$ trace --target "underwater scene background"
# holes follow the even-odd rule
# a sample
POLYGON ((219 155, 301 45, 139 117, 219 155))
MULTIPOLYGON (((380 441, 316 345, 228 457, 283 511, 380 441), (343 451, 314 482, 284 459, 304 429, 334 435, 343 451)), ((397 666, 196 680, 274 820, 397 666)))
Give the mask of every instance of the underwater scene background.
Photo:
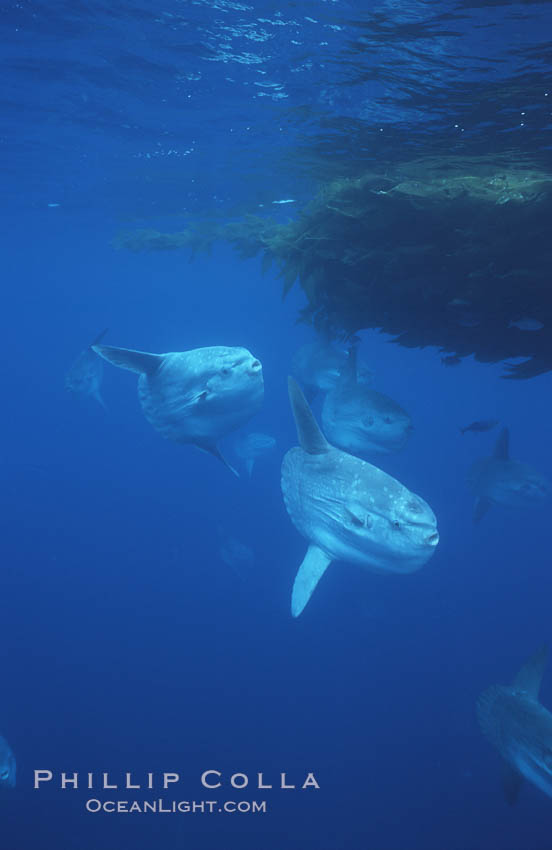
MULTIPOLYGON (((526 781, 515 806, 507 806, 500 788, 500 760, 477 727, 476 699, 492 683, 507 685, 530 655, 550 639, 550 498, 508 508, 498 503, 476 524, 469 473, 475 461, 492 455, 502 427, 510 430, 510 455, 552 480, 551 415, 550 182, 550 4, 485 2, 230 2, 22 2, 2 9, 4 88, 2 115, 4 296, 2 309, 1 602, 3 637, 0 730, 17 760, 16 787, 0 786, 2 847, 17 849, 330 850, 546 850, 551 847, 549 798, 526 781), (402 450, 368 459, 428 502, 437 517, 440 540, 431 559, 414 574, 373 573, 343 561, 330 566, 300 617, 290 614, 291 587, 307 546, 285 510, 280 483, 281 458, 298 441, 286 385, 296 351, 317 338, 346 353, 353 342, 376 390, 388 395, 410 414, 413 428, 402 450), (239 478, 211 455, 161 438, 141 414, 135 376, 105 364, 98 384, 105 407, 87 391, 67 392, 64 383, 76 359, 107 328, 102 344, 165 353, 218 345, 246 347, 263 365, 264 405, 249 422, 218 445, 239 478), (90 799, 267 800, 265 813, 110 814, 85 811, 90 799), (165 791, 60 790, 60 773, 116 777, 178 772, 181 782, 165 791), (348 200, 336 215, 360 218, 350 229, 325 218, 315 238, 332 242, 331 253, 298 259, 289 245, 335 192, 348 200), (379 242, 357 263, 356 256, 371 230, 369 210, 351 197, 368 173, 370 194, 399 189, 400 200, 373 216, 379 242), (236 450, 235 437, 253 431, 273 436, 276 445, 257 459, 250 478, 236 450), (208 768, 222 772, 224 785, 214 796, 199 780, 208 768), (530 368, 516 381, 505 364, 530 359, 530 368), (34 770, 52 770, 53 780, 34 790, 34 770), (489 431, 459 432, 481 419, 498 421, 489 431), (243 791, 228 784, 234 772, 251 778, 243 791), (320 787, 299 789, 310 771, 320 787), (282 771, 297 790, 279 789, 282 771), (259 771, 274 789, 256 789, 259 771)), ((538 699, 552 708, 552 671, 547 670, 538 699)), ((319 423, 324 393, 310 400, 319 423)))

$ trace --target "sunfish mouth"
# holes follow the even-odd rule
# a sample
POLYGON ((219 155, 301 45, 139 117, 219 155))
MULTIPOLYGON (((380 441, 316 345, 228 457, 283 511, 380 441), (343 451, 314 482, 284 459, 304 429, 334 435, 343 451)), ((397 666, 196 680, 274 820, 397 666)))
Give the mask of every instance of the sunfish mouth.
POLYGON ((426 544, 430 546, 435 546, 438 544, 439 540, 439 534, 438 532, 434 532, 426 538, 426 544))
POLYGON ((250 365, 250 371, 254 374, 259 371, 263 369, 262 368, 260 361, 256 360, 254 360, 250 365))

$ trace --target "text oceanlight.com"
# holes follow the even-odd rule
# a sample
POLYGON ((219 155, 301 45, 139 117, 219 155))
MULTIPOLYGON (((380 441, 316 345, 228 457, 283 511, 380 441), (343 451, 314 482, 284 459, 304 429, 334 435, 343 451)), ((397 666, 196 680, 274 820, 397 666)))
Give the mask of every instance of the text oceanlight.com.
POLYGON ((96 799, 88 799, 85 805, 86 810, 91 813, 114 813, 118 814, 131 813, 189 814, 222 812, 227 813, 267 813, 267 801, 218 801, 214 800, 196 801, 168 801, 160 799, 151 801, 127 801, 123 800, 115 801, 111 800, 103 801, 96 799))

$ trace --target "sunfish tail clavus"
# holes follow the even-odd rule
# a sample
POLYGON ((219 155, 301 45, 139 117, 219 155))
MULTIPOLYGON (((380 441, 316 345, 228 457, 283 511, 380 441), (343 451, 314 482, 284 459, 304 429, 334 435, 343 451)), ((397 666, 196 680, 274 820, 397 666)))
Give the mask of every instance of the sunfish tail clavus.
POLYGON ((503 790, 507 801, 510 805, 515 804, 523 776, 552 797, 552 715, 539 701, 539 691, 548 655, 547 646, 543 647, 533 655, 520 670, 510 686, 493 685, 480 695, 477 705, 477 716, 482 732, 503 758, 502 771, 503 790))
POLYGON ((247 422, 262 406, 264 391, 261 363, 245 348, 218 346, 161 354, 98 345, 93 348, 99 355, 114 365, 138 373, 138 395, 145 416, 155 429, 165 437, 178 443, 194 445, 214 455, 237 475, 221 454, 217 444, 218 440, 247 422))
POLYGON ((424 500, 412 493, 397 480, 371 464, 340 450, 329 444, 319 428, 299 387, 293 378, 288 378, 289 396, 296 424, 300 446, 289 450, 283 459, 281 482, 285 505, 292 522, 310 545, 297 574, 292 591, 292 615, 299 616, 329 564, 334 560, 341 560, 381 572, 408 573, 419 569, 433 554, 439 538, 434 513, 424 500))

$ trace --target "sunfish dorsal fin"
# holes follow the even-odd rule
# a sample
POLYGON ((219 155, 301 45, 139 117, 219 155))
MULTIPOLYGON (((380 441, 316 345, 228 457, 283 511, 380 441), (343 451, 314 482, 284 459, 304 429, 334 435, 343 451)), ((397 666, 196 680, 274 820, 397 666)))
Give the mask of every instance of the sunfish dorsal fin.
POLYGON ((108 332, 109 328, 105 328, 100 332, 90 345, 90 347, 97 345, 98 345, 108 332))
POLYGON ((494 451, 494 457, 495 459, 504 461, 509 460, 509 428, 503 428, 497 440, 494 451))
POLYGON ((309 454, 322 454, 327 452, 330 448, 329 444, 322 433, 298 384, 292 377, 288 377, 288 388, 290 401, 296 425, 299 443, 302 449, 309 454))
POLYGON ((92 348, 97 354, 112 364, 139 374, 153 375, 159 367, 163 359, 163 355, 156 354, 116 347, 99 345, 93 345, 92 348))
POLYGON ((534 700, 538 700, 539 690, 547 661, 548 653, 548 647, 544 645, 526 662, 514 678, 513 686, 517 690, 523 691, 534 700))
POLYGON ((296 576, 293 587, 291 609, 293 617, 299 616, 304 609, 319 581, 328 566, 331 562, 331 558, 326 555, 322 550, 315 545, 311 544, 296 576))
POLYGON ((357 345, 353 344, 349 349, 347 358, 340 372, 339 386, 343 387, 357 384, 357 345))

